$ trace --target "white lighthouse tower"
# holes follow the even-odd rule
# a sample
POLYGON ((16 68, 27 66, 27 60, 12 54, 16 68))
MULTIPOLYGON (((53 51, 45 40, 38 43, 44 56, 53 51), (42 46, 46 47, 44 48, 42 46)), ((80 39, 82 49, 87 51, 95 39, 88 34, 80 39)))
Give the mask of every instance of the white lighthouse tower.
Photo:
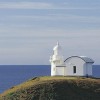
POLYGON ((64 62, 63 57, 61 53, 61 45, 60 47, 59 42, 57 42, 57 44, 53 49, 53 54, 50 58, 51 68, 51 76, 60 75, 62 75, 62 72, 64 75, 64 68, 63 70, 64 66, 63 68, 64 64, 64 62), (62 66, 62 67, 61 68, 61 66, 62 66))

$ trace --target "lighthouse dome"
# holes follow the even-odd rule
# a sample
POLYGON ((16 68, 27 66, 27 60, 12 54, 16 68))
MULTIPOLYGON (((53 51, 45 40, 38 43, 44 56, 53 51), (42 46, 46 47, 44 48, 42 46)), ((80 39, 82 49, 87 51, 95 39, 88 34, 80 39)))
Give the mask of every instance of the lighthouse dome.
POLYGON ((57 42, 57 45, 53 48, 54 52, 56 50, 58 50, 56 51, 61 50, 61 45, 60 47, 59 42, 57 42))
POLYGON ((55 55, 62 55, 61 50, 61 45, 60 47, 59 42, 57 42, 57 45, 53 48, 54 54, 55 55))

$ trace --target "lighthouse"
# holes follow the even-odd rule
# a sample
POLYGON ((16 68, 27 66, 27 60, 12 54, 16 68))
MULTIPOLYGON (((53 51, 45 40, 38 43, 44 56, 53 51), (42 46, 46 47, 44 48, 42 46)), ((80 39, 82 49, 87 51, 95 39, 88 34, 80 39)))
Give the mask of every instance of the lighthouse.
POLYGON ((53 49, 53 54, 54 55, 50 56, 51 70, 51 76, 60 75, 62 75, 62 72, 64 75, 64 68, 63 70, 64 66, 64 62, 61 50, 61 47, 58 41, 56 45, 53 49), (62 66, 62 67, 61 68, 61 66, 62 66))

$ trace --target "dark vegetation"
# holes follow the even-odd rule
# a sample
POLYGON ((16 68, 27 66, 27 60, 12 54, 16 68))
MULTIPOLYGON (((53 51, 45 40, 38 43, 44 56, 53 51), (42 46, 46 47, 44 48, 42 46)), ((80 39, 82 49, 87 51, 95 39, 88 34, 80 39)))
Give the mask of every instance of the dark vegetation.
POLYGON ((2 94, 1 93, 1 97, 0 100, 100 100, 100 79, 87 78, 75 77, 40 77, 38 78, 36 77, 24 83, 17 86, 13 87, 10 89, 6 91, 2 94))

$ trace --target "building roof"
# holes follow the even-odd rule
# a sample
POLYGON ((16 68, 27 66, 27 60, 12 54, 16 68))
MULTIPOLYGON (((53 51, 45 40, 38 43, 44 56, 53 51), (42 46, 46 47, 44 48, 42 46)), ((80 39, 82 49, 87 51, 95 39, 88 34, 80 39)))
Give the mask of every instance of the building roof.
POLYGON ((85 56, 79 56, 86 62, 94 63, 94 61, 92 59, 85 56))
POLYGON ((72 57, 68 57, 64 62, 65 62, 70 58, 77 57, 83 60, 87 63, 94 63, 94 62, 91 58, 84 56, 70 56, 72 57))

